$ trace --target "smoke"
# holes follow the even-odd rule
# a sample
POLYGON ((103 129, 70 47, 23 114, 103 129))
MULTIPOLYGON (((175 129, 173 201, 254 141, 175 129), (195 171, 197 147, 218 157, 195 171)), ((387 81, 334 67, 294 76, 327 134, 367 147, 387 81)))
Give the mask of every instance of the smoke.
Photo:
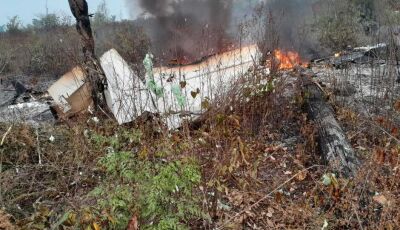
MULTIPOLYGON (((140 16, 136 21, 144 27, 152 42, 152 48, 157 57, 166 60, 176 59, 182 63, 194 61, 208 55, 227 49, 238 42, 235 39, 238 32, 237 21, 242 19, 244 15, 251 15, 256 4, 264 5, 264 11, 257 20, 268 23, 268 17, 273 16, 275 25, 272 31, 267 25, 262 34, 265 38, 271 36, 279 36, 279 47, 298 51, 307 56, 311 56, 318 51, 317 42, 310 40, 304 28, 312 19, 313 12, 312 8, 315 0, 125 0, 133 17, 140 16)), ((251 28, 258 33, 261 28, 251 28)))
POLYGON ((231 25, 233 0, 126 0, 131 11, 135 14, 140 10, 143 17, 137 20, 142 24, 152 41, 152 46, 158 57, 162 56, 166 59, 178 59, 182 62, 189 62, 224 49, 229 45, 232 39, 229 30, 231 25))
POLYGON ((278 40, 278 48, 290 50, 294 50, 300 53, 302 57, 310 58, 310 59, 321 54, 321 48, 317 39, 312 36, 311 28, 315 18, 314 19, 315 10, 319 3, 315 0, 268 0, 265 5, 264 15, 267 15, 265 21, 266 19, 265 37, 270 37, 275 36, 278 40))

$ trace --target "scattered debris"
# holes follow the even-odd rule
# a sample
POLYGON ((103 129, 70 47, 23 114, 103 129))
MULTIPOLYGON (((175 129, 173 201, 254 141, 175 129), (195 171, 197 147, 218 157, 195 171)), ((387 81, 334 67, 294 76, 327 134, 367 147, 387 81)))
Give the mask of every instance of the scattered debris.
POLYGON ((332 57, 320 59, 313 61, 316 63, 325 62, 329 63, 335 67, 340 68, 344 67, 350 63, 355 63, 362 64, 371 62, 373 60, 383 60, 380 58, 387 48, 387 44, 383 43, 379 43, 379 44, 372 46, 361 47, 357 47, 353 49, 344 51, 337 53, 332 57))
POLYGON ((104 54, 100 59, 101 65, 106 75, 108 86, 104 91, 107 104, 109 108, 114 115, 119 124, 131 122, 136 118, 146 111, 151 112, 155 111, 148 91, 144 84, 139 77, 135 75, 133 71, 125 60, 120 56, 116 50, 112 49, 104 54))
POLYGON ((16 95, 16 97, 18 97, 24 93, 28 91, 28 90, 21 82, 17 80, 13 80, 12 82, 11 80, 11 83, 15 89, 16 95))
POLYGON ((260 54, 256 45, 245 46, 245 47, 209 57, 201 62, 196 64, 173 67, 163 67, 153 68, 152 64, 151 55, 147 55, 144 62, 147 72, 146 81, 146 85, 141 81, 139 76, 136 76, 124 59, 113 49, 107 52, 101 57, 100 61, 106 75, 108 87, 105 91, 105 96, 108 106, 114 115, 119 124, 131 122, 141 115, 145 112, 158 113, 164 117, 168 126, 173 129, 179 127, 183 118, 196 117, 206 110, 202 106, 205 100, 213 100, 228 90, 232 83, 247 72, 256 62, 260 54))
MULTIPOLYGON (((183 119, 192 119, 203 113, 208 108, 204 108, 204 102, 208 102, 213 101, 228 91, 233 84, 247 73, 251 67, 254 67, 261 56, 256 44, 236 49, 209 57, 201 62, 195 64, 172 67, 158 67, 153 70, 156 85, 163 87, 163 95, 161 98, 152 92, 152 97, 158 112, 166 117, 167 121, 168 127, 175 128, 179 126, 183 119)), ((148 75, 145 79, 149 79, 148 75)))
MULTIPOLYGON (((179 127, 184 119, 194 120, 207 110, 207 104, 217 99, 229 90, 233 83, 245 75, 251 68, 255 66, 261 55, 256 45, 250 45, 222 53, 207 57, 196 63, 185 65, 177 65, 173 67, 153 67, 152 55, 147 55, 144 61, 146 76, 137 76, 122 57, 113 49, 105 53, 100 59, 100 63, 106 75, 107 85, 104 92, 107 105, 119 124, 130 123, 146 112, 160 115, 171 129, 179 127)), ((69 117, 89 109, 93 103, 91 95, 91 87, 81 67, 75 67, 48 88, 48 92, 52 99, 56 113, 61 117, 69 117)), ((15 89, 1 90, 0 95, 0 110, 3 115, 8 109, 10 114, 15 114, 15 108, 32 108, 31 102, 43 103, 36 112, 45 112, 45 104, 49 101, 42 98, 36 98, 30 94, 31 90, 21 81, 17 80, 11 82, 15 89), (22 104, 29 103, 24 106, 9 106, 13 104, 22 104)), ((365 58, 379 59, 381 53, 386 51, 387 45, 382 43, 374 46, 360 47, 339 53, 332 57, 315 61, 315 63, 330 63, 334 66, 339 66, 344 63, 359 62, 363 63, 365 58)), ((333 87, 335 95, 347 97, 358 93, 359 89, 350 82, 341 82, 333 87)), ((11 117, 7 115, 2 118, 4 122, 11 117)), ((33 112, 30 119, 38 115, 33 112)), ((314 74, 319 77, 318 73, 314 74)))
POLYGON ((28 102, 26 103, 20 103, 15 105, 11 105, 6 107, 0 108, 0 122, 22 122, 35 123, 55 120, 50 110, 50 106, 46 103, 40 102, 28 102))
POLYGON ((54 101, 56 110, 58 114, 64 117, 68 117, 83 111, 83 110, 87 109, 90 104, 92 104, 91 91, 90 83, 86 81, 86 75, 80 67, 76 67, 64 75, 47 90, 54 101))
POLYGON ((14 101, 15 95, 15 91, 14 89, 12 90, 0 86, 0 108, 10 105, 14 101))

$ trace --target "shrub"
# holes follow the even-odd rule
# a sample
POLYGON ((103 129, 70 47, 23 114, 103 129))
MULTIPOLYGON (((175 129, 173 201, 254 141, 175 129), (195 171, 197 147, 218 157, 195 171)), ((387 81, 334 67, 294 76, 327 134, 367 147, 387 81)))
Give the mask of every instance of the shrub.
POLYGON ((22 30, 22 24, 19 17, 17 16, 13 16, 6 25, 6 31, 11 34, 15 34, 21 32, 22 30))
POLYGON ((137 131, 129 132, 125 131, 121 133, 108 138, 101 135, 93 135, 92 139, 94 144, 99 146, 108 150, 108 154, 100 159, 98 163, 100 167, 104 170, 105 176, 102 183, 92 191, 91 196, 97 198, 97 203, 93 210, 96 215, 96 220, 111 229, 125 229, 130 219, 138 213, 142 224, 142 229, 188 229, 190 221, 198 219, 207 219, 201 208, 199 199, 196 193, 196 189, 199 185, 201 180, 201 175, 199 167, 194 160, 187 158, 173 160, 167 163, 157 161, 141 160, 139 156, 130 151, 121 151, 126 148, 125 143, 129 143, 128 140, 137 145, 140 141, 140 132, 137 131))
POLYGON ((362 26, 359 22, 360 18, 360 12, 355 4, 344 0, 334 1, 334 4, 331 5, 332 1, 325 1, 323 9, 319 16, 316 20, 315 26, 321 45, 327 48, 337 51, 342 50, 348 46, 354 46, 358 44, 360 40, 360 36, 363 32, 362 26))
POLYGON ((150 173, 144 176, 148 178, 144 180, 139 187, 141 196, 140 197, 141 216, 147 225, 143 229, 189 229, 187 223, 191 220, 197 218, 206 218, 199 204, 200 202, 194 193, 194 187, 200 183, 201 177, 198 166, 192 162, 186 162, 177 161, 166 164, 157 164, 153 167, 148 168, 150 173))
POLYGON ((112 48, 116 49, 127 62, 131 64, 131 66, 136 73, 140 76, 144 75, 143 67, 142 63, 146 55, 150 48, 150 41, 148 37, 145 33, 142 27, 137 26, 133 22, 125 21, 120 22, 110 23, 96 29, 95 28, 96 51, 99 54, 101 54, 112 48))

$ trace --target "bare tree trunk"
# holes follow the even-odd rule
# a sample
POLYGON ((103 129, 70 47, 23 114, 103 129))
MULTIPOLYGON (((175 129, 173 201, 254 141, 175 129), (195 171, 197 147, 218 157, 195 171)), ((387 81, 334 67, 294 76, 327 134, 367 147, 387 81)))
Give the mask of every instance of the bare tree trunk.
POLYGON ((97 110, 100 108, 106 109, 106 105, 104 95, 104 88, 107 84, 104 73, 95 54, 95 45, 90 22, 90 17, 93 15, 89 15, 88 10, 88 5, 86 0, 68 0, 70 5, 71 11, 74 16, 76 20, 76 28, 80 36, 82 43, 82 49, 84 56, 84 69, 86 72, 89 80, 91 84, 92 92, 92 96, 95 108, 97 110))

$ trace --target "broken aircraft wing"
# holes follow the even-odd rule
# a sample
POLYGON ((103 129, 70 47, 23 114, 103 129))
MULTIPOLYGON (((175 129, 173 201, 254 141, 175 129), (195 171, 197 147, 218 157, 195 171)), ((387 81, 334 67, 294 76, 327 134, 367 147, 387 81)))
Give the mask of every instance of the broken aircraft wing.
POLYGON ((106 100, 108 106, 114 115, 119 124, 127 123, 132 121, 142 114, 144 112, 154 112, 154 107, 149 93, 144 84, 129 66, 127 62, 123 59, 115 49, 111 49, 100 58, 101 65, 106 75, 108 85, 104 93, 106 100))

